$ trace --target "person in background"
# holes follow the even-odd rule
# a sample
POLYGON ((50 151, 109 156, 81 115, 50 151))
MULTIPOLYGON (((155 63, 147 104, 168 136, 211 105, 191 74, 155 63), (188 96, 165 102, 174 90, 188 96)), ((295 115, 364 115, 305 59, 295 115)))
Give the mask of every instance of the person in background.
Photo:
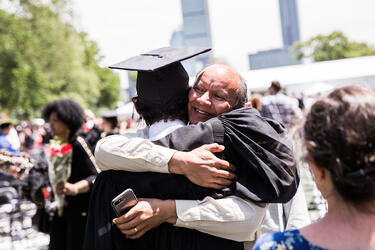
POLYGON ((270 204, 267 211, 264 219, 261 226, 261 230, 262 234, 300 228, 308 225, 311 223, 306 202, 304 191, 301 183, 300 182, 296 193, 291 200, 286 203, 274 203, 270 204))
POLYGON ((118 121, 117 112, 114 110, 110 110, 112 111, 107 111, 102 113, 102 119, 101 128, 102 132, 101 134, 101 138, 112 135, 119 134, 118 121))
POLYGON ((32 136, 34 140, 34 142, 33 149, 36 150, 40 149, 43 145, 43 137, 46 133, 46 132, 44 128, 45 122, 44 120, 40 118, 35 118, 37 119, 33 119, 31 123, 32 127, 32 136))
POLYGON ((249 101, 250 101, 251 107, 255 108, 256 109, 260 112, 261 110, 261 100, 262 96, 260 94, 256 93, 253 93, 255 94, 252 94, 249 101))
POLYGON ((10 128, 8 135, 6 136, 8 140, 11 144, 14 149, 18 151, 20 151, 21 145, 17 130, 16 129, 14 125, 13 124, 10 128))
POLYGON ((301 111, 298 106, 298 101, 282 93, 281 92, 282 88, 279 81, 272 81, 270 86, 268 90, 269 95, 262 97, 261 102, 261 110, 260 112, 262 116, 275 120, 281 123, 289 130, 293 125, 297 124, 299 120, 301 120, 303 116, 301 111))
POLYGON ((95 148, 96 144, 101 138, 101 128, 100 130, 101 123, 101 119, 98 119, 92 111, 88 109, 84 109, 84 116, 85 120, 79 132, 78 133, 79 136, 83 137, 90 147, 90 150, 93 152, 95 148))
POLYGON ((5 150, 10 152, 11 154, 16 155, 20 155, 20 151, 17 149, 13 147, 13 146, 7 137, 8 136, 10 131, 13 127, 12 122, 9 120, 4 120, 0 121, 0 150, 5 150))
MULTIPOLYGON (((300 182, 296 193, 291 200, 286 203, 270 203, 261 226, 261 233, 266 233, 277 232, 286 230, 299 228, 307 225, 311 223, 306 202, 305 194, 302 186, 300 182)), ((244 105, 255 108, 259 111, 261 111, 261 100, 262 96, 257 93, 251 94, 251 96, 249 101, 244 105)))
POLYGON ((257 242, 254 249, 342 249, 375 249, 375 117, 375 91, 356 85, 334 89, 328 96, 317 101, 311 108, 308 114, 303 128, 305 145, 307 150, 307 160, 314 176, 317 186, 328 203, 328 212, 321 220, 298 230, 290 230, 283 232, 263 235, 257 242))
POLYGON ((21 146, 21 151, 25 151, 28 152, 32 147, 34 143, 34 139, 32 137, 32 132, 30 122, 26 121, 22 121, 16 128, 17 128, 18 134, 20 140, 21 146))
MULTIPOLYGON (((268 233, 300 228, 311 223, 308 211, 305 194, 301 182, 294 197, 286 203, 270 204, 263 222, 261 228, 262 233, 268 233)), ((269 118, 277 120, 290 128, 291 125, 296 123, 295 119, 299 119, 302 118, 302 113, 298 110, 297 103, 294 99, 284 95, 285 94, 280 93, 281 87, 280 83, 277 81, 273 81, 269 89, 270 96, 263 97, 257 93, 252 94, 250 99, 252 107, 256 108, 261 114, 269 118), (263 100, 264 97, 267 100, 263 100)))
POLYGON ((49 102, 45 105, 42 111, 43 118, 49 123, 52 135, 59 138, 64 143, 68 143, 72 145, 71 175, 66 182, 57 185, 56 190, 56 194, 65 194, 65 202, 62 216, 55 214, 51 222, 50 233, 50 239, 49 250, 82 250, 89 199, 90 190, 97 173, 95 164, 90 158, 90 154, 87 145, 81 137, 77 137, 77 133, 85 120, 82 108, 74 101, 67 99, 60 99, 49 102))

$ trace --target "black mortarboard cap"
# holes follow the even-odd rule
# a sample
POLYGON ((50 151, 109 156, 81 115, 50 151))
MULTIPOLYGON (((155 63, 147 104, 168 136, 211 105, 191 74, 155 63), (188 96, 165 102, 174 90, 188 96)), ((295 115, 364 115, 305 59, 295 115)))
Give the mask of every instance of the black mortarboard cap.
POLYGON ((109 68, 116 69, 131 70, 138 71, 136 86, 138 98, 144 102, 151 104, 156 108, 165 107, 172 104, 183 95, 185 95, 189 86, 188 84, 189 78, 187 73, 180 62, 200 54, 210 51, 210 48, 188 47, 164 47, 128 59, 119 63, 110 66, 109 68))

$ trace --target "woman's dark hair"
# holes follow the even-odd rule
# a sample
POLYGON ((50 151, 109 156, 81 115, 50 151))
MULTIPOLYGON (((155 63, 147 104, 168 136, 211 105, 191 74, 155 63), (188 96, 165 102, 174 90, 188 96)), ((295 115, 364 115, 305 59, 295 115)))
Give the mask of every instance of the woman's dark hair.
POLYGON ((357 206, 365 204, 373 204, 375 196, 375 92, 369 89, 358 86, 346 86, 334 90, 328 96, 317 101, 311 108, 310 112, 308 113, 304 127, 304 137, 309 157, 320 167, 326 168, 330 172, 333 183, 336 189, 343 199, 357 206))
POLYGON ((10 122, 8 123, 4 123, 0 125, 0 131, 1 131, 7 128, 12 125, 10 122))
POLYGON ((188 120, 188 113, 187 109, 188 97, 188 93, 190 89, 188 89, 185 94, 181 95, 180 98, 175 98, 175 102, 162 108, 155 107, 151 104, 146 103, 141 101, 141 99, 137 97, 133 97, 132 100, 137 111, 142 117, 145 121, 148 126, 149 126, 156 122, 163 120, 165 121, 178 119, 183 121, 186 123, 188 120))
POLYGON ((42 116, 44 120, 49 121, 49 116, 50 118, 51 113, 56 112, 58 119, 64 123, 68 127, 70 131, 69 140, 73 137, 81 127, 85 120, 84 116, 84 112, 79 104, 69 99, 59 99, 47 103, 44 107, 42 111, 42 116))

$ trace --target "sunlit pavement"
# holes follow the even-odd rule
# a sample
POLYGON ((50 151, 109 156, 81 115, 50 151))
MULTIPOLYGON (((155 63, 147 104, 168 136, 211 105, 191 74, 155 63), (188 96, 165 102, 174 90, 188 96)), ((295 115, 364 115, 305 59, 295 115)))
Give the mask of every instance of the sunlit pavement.
POLYGON ((36 230, 32 230, 27 232, 28 234, 27 236, 21 239, 16 237, 14 237, 13 242, 10 236, 0 236, 0 250, 12 250, 10 249, 19 250, 46 250, 48 249, 49 239, 49 235, 35 231, 36 230))
POLYGON ((36 207, 26 203, 26 206, 22 206, 23 214, 22 212, 23 218, 20 217, 20 213, 14 212, 14 207, 12 204, 8 204, 0 206, 0 250, 44 250, 48 249, 49 239, 49 235, 36 231, 32 226, 32 222, 31 218, 35 213, 36 207), (24 208, 24 207, 26 207, 26 212, 24 208))

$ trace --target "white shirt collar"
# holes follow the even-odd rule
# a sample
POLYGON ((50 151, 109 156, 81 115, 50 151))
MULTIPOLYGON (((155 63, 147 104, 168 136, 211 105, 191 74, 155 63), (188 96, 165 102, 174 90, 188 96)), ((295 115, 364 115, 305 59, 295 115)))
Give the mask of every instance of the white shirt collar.
POLYGON ((163 120, 160 121, 153 124, 149 127, 149 138, 152 142, 153 141, 157 140, 167 135, 175 130, 176 129, 185 126, 185 123, 180 120, 176 120, 169 120, 166 122, 163 120))

